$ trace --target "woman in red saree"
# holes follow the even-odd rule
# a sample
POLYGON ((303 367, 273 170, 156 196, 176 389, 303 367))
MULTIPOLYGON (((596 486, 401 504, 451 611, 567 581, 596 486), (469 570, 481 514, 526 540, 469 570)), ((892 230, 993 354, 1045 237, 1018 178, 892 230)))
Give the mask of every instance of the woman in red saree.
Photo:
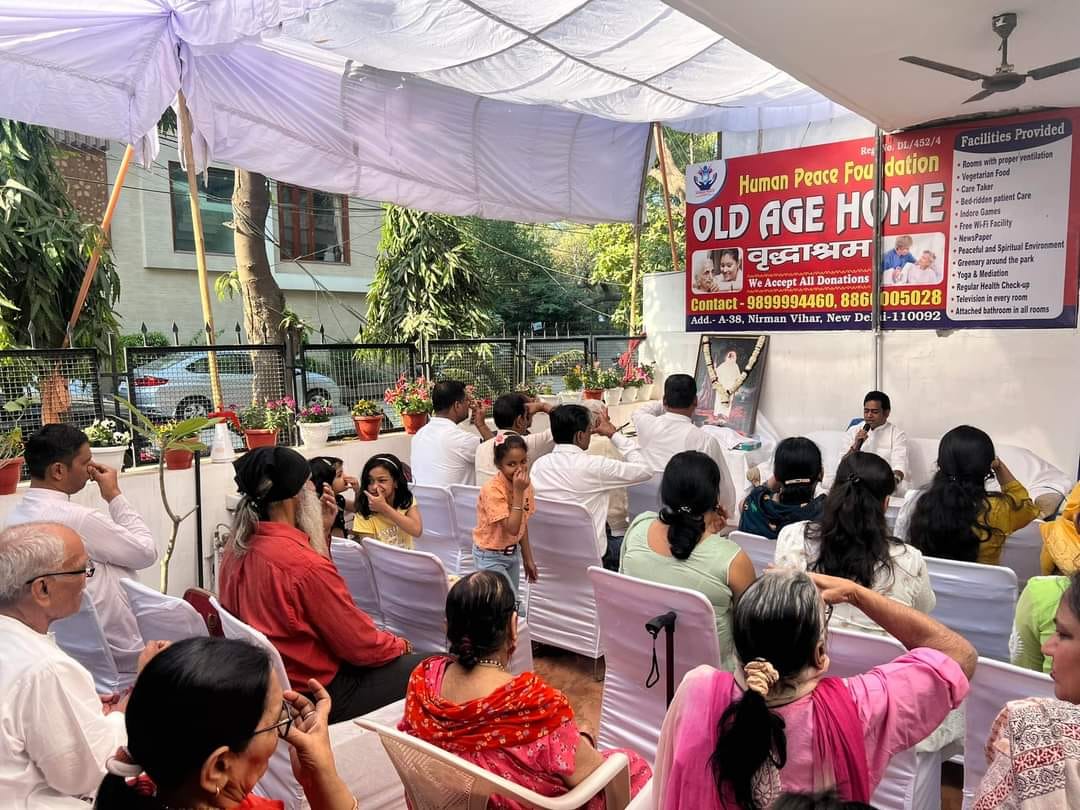
MULTIPOLYGON (((497 572, 479 571, 456 582, 447 599, 447 632, 451 655, 428 658, 413 671, 407 691, 404 718, 399 727, 403 731, 438 746, 496 774, 545 796, 563 795, 593 772, 610 752, 598 753, 592 740, 577 727, 567 698, 531 672, 513 676, 506 670, 516 642, 515 597, 508 580, 497 572)), ((624 750, 630 761, 631 793, 636 794, 651 776, 649 766, 637 754, 624 750)), ((490 807, 516 810, 523 806, 509 799, 494 798, 490 807)), ((587 803, 588 810, 602 810, 605 804, 602 794, 587 803)))
POLYGON ((653 793, 657 807, 667 810, 759 810, 771 808, 784 791, 809 792, 834 788, 840 800, 868 803, 892 756, 924 739, 966 695, 977 652, 966 640, 927 616, 851 581, 829 576, 784 570, 766 573, 746 590, 735 608, 733 626, 735 647, 742 665, 734 675, 705 666, 694 669, 683 680, 665 718, 657 752, 653 793), (826 630, 831 604, 851 603, 907 647, 910 652, 863 675, 844 679, 827 677, 826 630))

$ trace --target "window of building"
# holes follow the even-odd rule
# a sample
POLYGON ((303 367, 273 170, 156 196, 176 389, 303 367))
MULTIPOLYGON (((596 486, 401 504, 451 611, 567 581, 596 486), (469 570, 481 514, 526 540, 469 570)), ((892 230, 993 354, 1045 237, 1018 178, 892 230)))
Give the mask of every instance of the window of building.
MULTIPOLYGON (((210 167, 206 176, 198 174, 198 193, 206 251, 210 253, 234 255, 233 230, 224 224, 233 220, 231 200, 233 191, 233 170, 210 167)), ((173 246, 177 252, 195 252, 195 247, 186 171, 177 162, 169 162, 172 216, 173 246)))
POLYGON ((294 259, 347 264, 350 260, 349 250, 348 197, 278 183, 279 241, 282 261, 294 259))

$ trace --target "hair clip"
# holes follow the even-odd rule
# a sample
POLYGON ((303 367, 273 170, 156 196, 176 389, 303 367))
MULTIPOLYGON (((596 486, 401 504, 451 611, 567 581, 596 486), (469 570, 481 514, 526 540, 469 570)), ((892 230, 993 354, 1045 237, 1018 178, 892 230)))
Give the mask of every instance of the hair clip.
POLYGON ((808 478, 800 478, 796 479, 792 479, 783 481, 783 485, 807 484, 812 483, 812 479, 808 478))
POLYGON ((850 483, 855 484, 859 483, 862 479, 857 475, 853 473, 848 476, 846 480, 850 483))
POLYGON ((683 505, 678 508, 678 512, 686 514, 691 514, 692 510, 690 506, 683 505))
POLYGON ((501 446, 506 440, 507 434, 500 432, 495 435, 494 441, 494 446, 501 446))

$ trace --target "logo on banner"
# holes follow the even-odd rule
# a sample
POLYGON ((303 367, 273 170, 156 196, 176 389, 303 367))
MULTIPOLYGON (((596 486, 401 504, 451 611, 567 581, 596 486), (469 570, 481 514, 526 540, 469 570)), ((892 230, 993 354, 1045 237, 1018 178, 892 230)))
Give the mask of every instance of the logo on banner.
POLYGON ((711 201, 723 188, 726 177, 726 168, 725 161, 719 160, 688 167, 687 172, 687 202, 693 204, 702 204, 711 201))

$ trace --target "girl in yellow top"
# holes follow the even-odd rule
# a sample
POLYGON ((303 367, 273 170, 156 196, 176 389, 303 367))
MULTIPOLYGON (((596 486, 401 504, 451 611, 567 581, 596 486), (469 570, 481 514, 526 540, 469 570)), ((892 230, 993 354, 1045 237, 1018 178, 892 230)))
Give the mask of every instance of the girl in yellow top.
POLYGON ((371 457, 364 466, 360 480, 361 485, 356 500, 357 513, 352 527, 354 535, 369 537, 391 545, 412 549, 414 537, 421 535, 423 529, 421 516, 404 475, 402 462, 393 454, 382 454, 371 457))
POLYGON ((1047 574, 1058 572, 1065 575, 1071 575, 1080 569, 1080 483, 1078 483, 1069 494, 1060 514, 1055 520, 1044 523, 1040 528, 1043 540, 1043 547, 1040 560, 1042 573, 1047 574))
POLYGON ((495 438, 494 461, 499 472, 485 483, 480 492, 477 503, 477 524, 473 534, 474 543, 473 556, 476 569, 495 571, 506 577, 517 597, 522 563, 529 582, 536 582, 537 572, 528 542, 527 521, 535 509, 535 499, 528 473, 527 446, 523 438, 513 434, 500 434, 495 438))
POLYGON ((1024 527, 1039 515, 1039 509, 1032 501, 1026 489, 997 457, 991 438, 981 430, 967 425, 954 428, 942 437, 939 447, 936 472, 929 488, 920 495, 914 505, 910 524, 909 539, 926 556, 995 565, 999 564, 1006 537, 1024 527), (995 476, 1002 492, 987 492, 985 483, 995 476))

